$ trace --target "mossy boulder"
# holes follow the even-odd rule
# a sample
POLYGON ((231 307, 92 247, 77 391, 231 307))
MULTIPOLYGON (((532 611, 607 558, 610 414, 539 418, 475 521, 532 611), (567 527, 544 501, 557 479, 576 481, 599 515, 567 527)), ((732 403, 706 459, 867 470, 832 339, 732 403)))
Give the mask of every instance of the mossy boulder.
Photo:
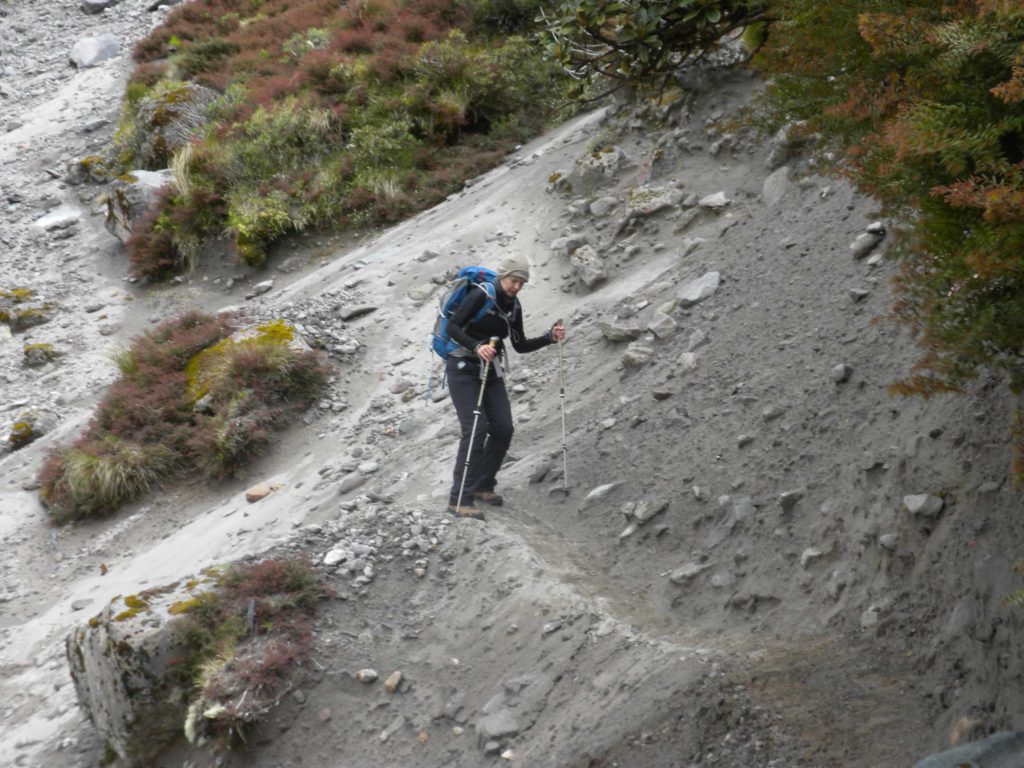
POLYGON ((29 410, 18 415, 11 426, 7 438, 7 442, 10 448, 16 450, 24 447, 35 441, 55 428, 58 421, 56 415, 50 412, 41 410, 29 410))
POLYGON ((114 180, 109 187, 107 203, 107 215, 105 224, 108 231, 123 242, 126 242, 132 233, 134 227, 156 203, 161 189, 173 183, 173 173, 168 169, 158 171, 135 170, 114 180))
POLYGON ((56 308, 53 304, 41 300, 29 289, 16 287, 9 289, 0 289, 0 323, 5 324, 14 332, 23 331, 29 328, 46 323, 51 319, 56 308))
POLYGON ((59 358, 63 353, 58 350, 50 344, 44 343, 26 344, 23 349, 23 363, 26 367, 35 368, 40 367, 59 358))
POLYGON ((175 629, 185 618, 180 606, 190 604, 207 586, 208 580, 192 580, 136 594, 115 597, 99 614, 71 632, 65 643, 72 678, 81 707, 110 749, 128 766, 155 766, 157 756, 175 739, 181 737, 188 707, 189 682, 182 673, 182 662, 189 654, 187 635, 175 629))
POLYGON ((175 153, 193 139, 207 121, 207 110, 219 96, 216 91, 194 83, 164 82, 134 104, 127 106, 116 140, 121 150, 121 158, 127 167, 157 170, 167 167, 175 153))

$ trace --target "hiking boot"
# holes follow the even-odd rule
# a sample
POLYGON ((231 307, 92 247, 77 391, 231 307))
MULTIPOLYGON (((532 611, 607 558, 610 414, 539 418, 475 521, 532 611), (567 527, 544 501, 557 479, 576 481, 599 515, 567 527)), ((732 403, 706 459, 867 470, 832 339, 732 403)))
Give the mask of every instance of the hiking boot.
POLYGON ((494 491, 477 491, 474 495, 475 500, 491 506, 503 506, 503 497, 494 491))
POLYGON ((448 505, 448 512, 458 518, 463 519, 467 518, 479 520, 484 520, 484 513, 479 509, 464 502, 460 507, 453 504, 448 505))

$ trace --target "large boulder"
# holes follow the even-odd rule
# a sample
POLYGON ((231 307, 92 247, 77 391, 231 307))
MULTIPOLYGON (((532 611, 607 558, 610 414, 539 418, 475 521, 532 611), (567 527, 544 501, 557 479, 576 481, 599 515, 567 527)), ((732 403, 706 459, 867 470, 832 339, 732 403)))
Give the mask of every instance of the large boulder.
POLYGON ((578 160, 568 180, 568 184, 574 194, 581 195, 588 195, 600 188, 610 184, 616 180, 620 170, 626 163, 626 155, 620 147, 612 145, 606 145, 594 149, 578 160))
POLYGON ((193 83, 181 83, 153 89, 152 94, 141 99, 135 109, 134 132, 125 140, 133 154, 132 163, 136 167, 155 171, 169 166, 171 158, 197 134, 206 121, 207 108, 218 98, 218 93, 212 89, 193 83))
POLYGON ((119 596, 85 625, 73 630, 65 641, 71 675, 81 707, 107 745, 129 766, 153 766, 160 752, 172 741, 182 735, 188 707, 187 683, 176 672, 189 649, 174 628, 195 596, 191 590, 203 588, 193 580, 182 586, 174 585, 133 595, 119 596))
POLYGON ((570 259, 573 268, 580 279, 588 289, 593 289, 608 279, 603 257, 591 245, 583 245, 572 252, 570 259))
POLYGON ((154 205, 161 189, 173 183, 173 173, 168 169, 156 172, 141 170, 136 170, 117 179, 110 185, 107 202, 106 229, 124 243, 132 233, 134 226, 154 205))

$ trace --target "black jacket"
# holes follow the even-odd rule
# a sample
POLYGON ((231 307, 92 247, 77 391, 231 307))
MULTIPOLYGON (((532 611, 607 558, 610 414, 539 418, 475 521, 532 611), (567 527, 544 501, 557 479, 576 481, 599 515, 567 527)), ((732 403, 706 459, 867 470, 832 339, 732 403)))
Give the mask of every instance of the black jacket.
POLYGON ((526 338, 523 327, 522 310, 518 300, 503 293, 499 285, 495 284, 496 300, 493 304, 482 288, 471 287, 465 300, 455 310, 447 325, 447 330, 451 338, 463 347, 471 351, 479 344, 488 341, 491 336, 500 337, 497 346, 500 354, 504 352, 504 340, 511 335, 512 348, 519 354, 531 352, 553 343, 550 332, 538 337, 526 338), (489 309, 476 323, 472 319, 486 303, 489 309), (495 310, 494 303, 500 311, 495 310))

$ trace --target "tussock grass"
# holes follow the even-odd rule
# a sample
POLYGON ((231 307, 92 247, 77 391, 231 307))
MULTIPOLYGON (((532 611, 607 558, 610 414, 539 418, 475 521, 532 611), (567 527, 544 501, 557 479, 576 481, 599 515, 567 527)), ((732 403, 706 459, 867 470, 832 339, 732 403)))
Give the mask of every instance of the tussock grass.
POLYGON ((240 260, 253 266, 263 263, 269 242, 311 226, 350 227, 392 222, 438 202, 473 175, 494 165, 515 145, 536 134, 566 101, 568 80, 557 66, 545 60, 540 46, 531 37, 538 0, 363 0, 346 4, 328 0, 263 0, 258 9, 237 0, 204 0, 179 6, 134 51, 138 66, 130 82, 114 150, 121 172, 154 161, 142 152, 147 137, 188 109, 189 82, 221 94, 204 112, 208 124, 190 143, 166 147, 176 184, 159 202, 156 214, 138 223, 127 247, 135 275, 159 280, 194 266, 203 242, 226 235, 240 260))
POLYGON ((315 400, 327 380, 328 367, 316 353, 296 347, 291 327, 281 321, 261 326, 239 340, 230 337, 236 328, 234 319, 192 312, 169 321, 133 340, 131 346, 113 355, 122 377, 109 388, 84 434, 72 445, 52 451, 40 474, 41 496, 57 520, 105 516, 160 484, 187 473, 192 476, 226 477, 234 474, 268 445, 274 433, 315 400))
POLYGON ((182 682, 191 691, 185 733, 192 743, 211 741, 221 746, 233 746, 244 741, 244 730, 269 713, 294 671, 306 662, 312 652, 312 634, 318 598, 325 592, 308 563, 300 559, 273 560, 235 565, 212 574, 216 585, 191 601, 176 629, 189 652, 178 669, 182 682))

